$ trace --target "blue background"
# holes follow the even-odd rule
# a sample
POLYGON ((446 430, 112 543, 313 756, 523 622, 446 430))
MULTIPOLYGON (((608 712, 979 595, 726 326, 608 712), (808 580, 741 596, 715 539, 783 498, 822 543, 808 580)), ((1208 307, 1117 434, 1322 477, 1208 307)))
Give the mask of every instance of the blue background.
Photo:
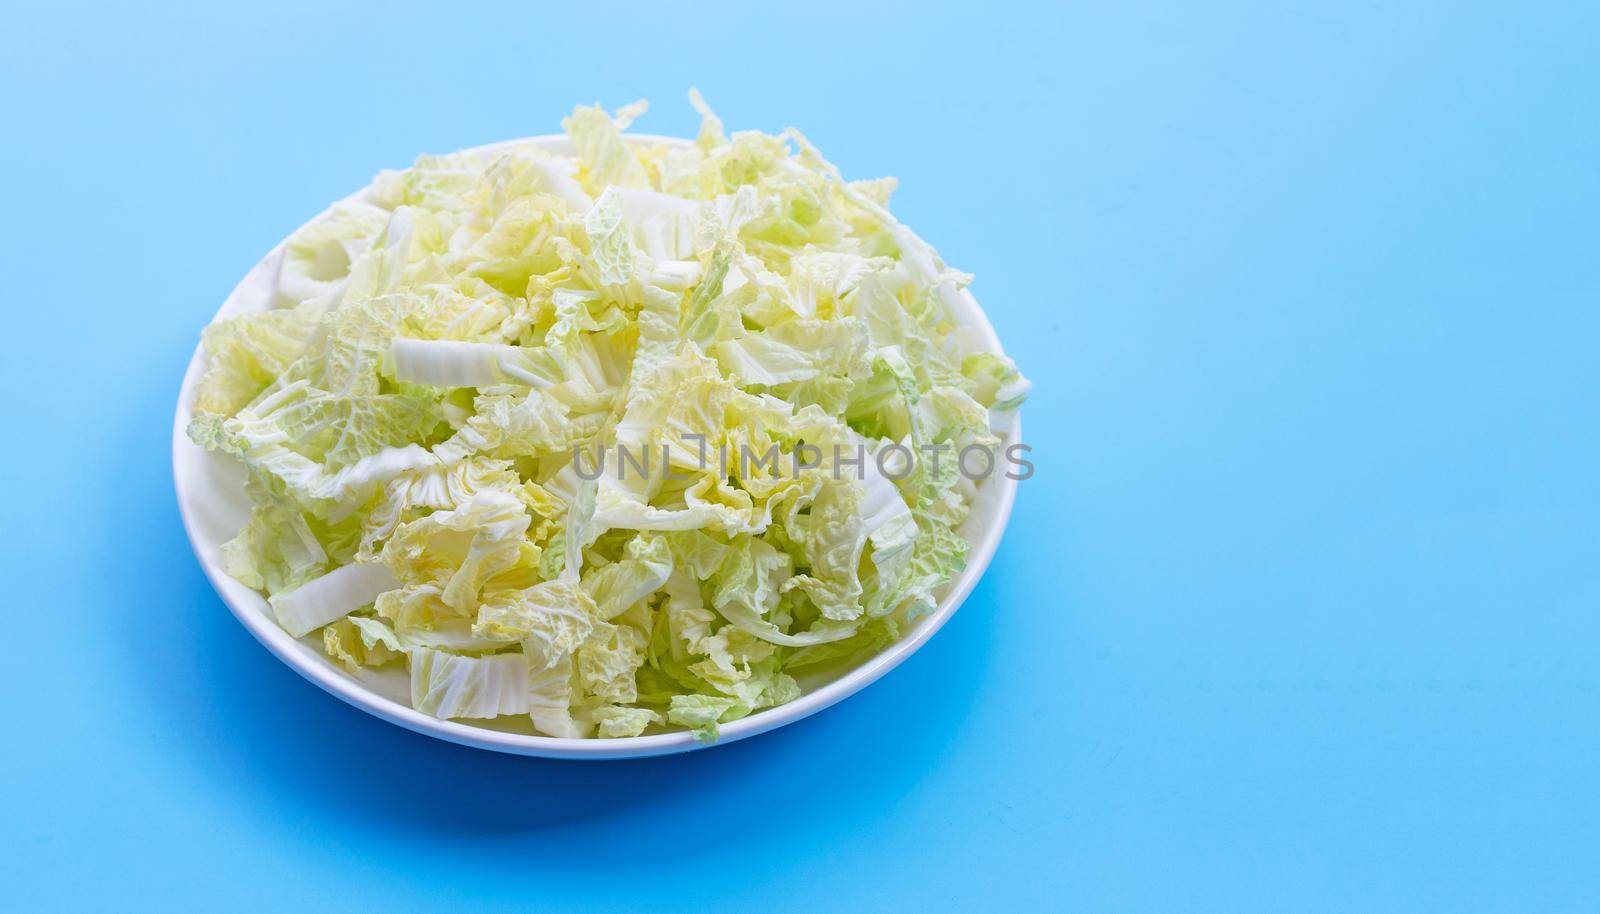
POLYGON ((1001 5, 656 4, 650 13, 582 3, 545 13, 530 6, 284 3, 127 9, 10 3, 0 38, 4 387, 12 414, 0 462, 6 648, 0 707, 0 907, 11 910, 674 910, 1575 911, 1600 905, 1600 585, 1597 399, 1600 353, 1600 13, 1593 4, 1344 3, 1001 5), (387 726, 316 691, 260 648, 214 597, 188 550, 173 503, 168 439, 176 387, 198 332, 236 280, 273 243, 328 202, 417 154, 552 130, 574 102, 654 100, 641 130, 689 133, 688 85, 698 85, 732 128, 800 126, 852 176, 899 175, 896 210, 964 270, 1036 391, 1024 414, 1037 465, 991 571, 947 629, 890 677, 842 705, 782 731, 686 757, 613 764, 534 761, 460 749, 387 726))

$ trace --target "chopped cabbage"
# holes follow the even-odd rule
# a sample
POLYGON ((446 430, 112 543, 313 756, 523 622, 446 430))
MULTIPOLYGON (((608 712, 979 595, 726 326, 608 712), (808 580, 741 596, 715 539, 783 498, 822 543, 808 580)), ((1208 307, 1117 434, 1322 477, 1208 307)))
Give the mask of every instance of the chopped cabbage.
POLYGON ((516 144, 493 155, 421 156, 410 169, 380 173, 361 201, 340 204, 286 241, 270 310, 228 318, 207 328, 190 438, 245 465, 253 510, 248 525, 221 550, 227 572, 266 595, 278 622, 294 637, 314 635, 346 670, 405 663, 415 709, 446 719, 521 716, 545 735, 623 737, 679 726, 714 740, 719 725, 800 695, 793 672, 879 650, 936 601, 939 589, 963 567, 968 546, 958 533, 976 487, 957 470, 957 452, 975 446, 993 453, 1028 384, 1006 356, 973 345, 951 311, 969 277, 952 269, 887 210, 893 179, 849 183, 799 134, 732 133, 691 90, 703 126, 693 145, 651 145, 625 137, 643 102, 615 113, 582 106, 563 122, 574 157, 516 144))

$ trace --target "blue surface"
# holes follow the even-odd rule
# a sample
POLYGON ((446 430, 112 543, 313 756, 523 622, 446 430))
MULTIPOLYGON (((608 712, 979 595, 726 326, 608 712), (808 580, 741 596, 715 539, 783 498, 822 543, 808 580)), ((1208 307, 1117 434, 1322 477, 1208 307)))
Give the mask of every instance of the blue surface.
POLYGON ((316 2, 119 12, 57 3, 10 5, 0 39, 5 349, 0 371, 14 413, 2 457, 7 643, 0 764, 0 907, 9 910, 675 910, 1580 911, 1600 901, 1600 692, 1599 370, 1600 14, 1593 4, 1275 4, 1102 4, 975 9, 739 4, 697 13, 673 3, 645 16, 586 4, 578 15, 457 3, 448 22, 423 9, 316 2), (1036 389, 1025 418, 1038 465, 991 571, 949 627, 899 671, 845 704, 780 732, 683 758, 591 765, 496 757, 402 732, 326 697, 259 648, 212 595, 185 543, 170 490, 168 441, 174 394, 197 333, 234 282, 272 243, 327 202, 414 155, 551 129, 574 102, 656 100, 642 129, 685 134, 695 125, 682 93, 694 82, 733 127, 802 127, 852 176, 899 175, 897 210, 964 270, 1036 389))

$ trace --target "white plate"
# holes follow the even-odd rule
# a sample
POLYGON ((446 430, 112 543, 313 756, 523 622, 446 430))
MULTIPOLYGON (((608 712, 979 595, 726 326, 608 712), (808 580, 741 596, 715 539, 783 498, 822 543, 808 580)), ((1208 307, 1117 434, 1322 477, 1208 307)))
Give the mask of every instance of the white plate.
MULTIPOLYGON (((294 639, 275 622, 263 597, 228 576, 221 568, 218 549, 246 523, 250 506, 243 490, 244 470, 233 461, 197 447, 186 436, 194 387, 201 371, 201 353, 197 347, 180 390, 173 432, 173 467, 180 512, 192 546, 209 580, 232 613, 267 649, 307 679, 358 708, 408 729, 464 745, 530 756, 589 759, 630 758, 690 751, 705 746, 684 730, 622 739, 573 739, 542 736, 509 718, 487 723, 441 720, 411 709, 403 670, 366 671, 354 677, 328 659, 316 637, 294 639)), ((995 552, 1015 499, 1016 481, 999 473, 979 486, 971 515, 960 531, 973 545, 965 570, 945 588, 937 610, 903 632, 899 640, 858 665, 801 678, 802 697, 722 726, 718 745, 761 733, 807 716, 840 701, 886 674, 924 644, 952 615, 970 593, 995 552)), ((279 244, 246 275, 217 312, 215 319, 267 308, 283 244, 279 244)), ((1002 348, 988 320, 969 294, 962 293, 960 320, 978 334, 980 344, 998 353, 1002 348)), ((558 154, 573 155, 565 136, 545 136, 475 147, 472 151, 486 156, 512 145, 533 144, 558 154)), ((688 145, 689 140, 632 134, 636 142, 688 145)), ((1020 441, 1020 419, 1004 432, 1007 442, 1020 441)), ((368 191, 364 189, 346 199, 361 199, 368 191)))

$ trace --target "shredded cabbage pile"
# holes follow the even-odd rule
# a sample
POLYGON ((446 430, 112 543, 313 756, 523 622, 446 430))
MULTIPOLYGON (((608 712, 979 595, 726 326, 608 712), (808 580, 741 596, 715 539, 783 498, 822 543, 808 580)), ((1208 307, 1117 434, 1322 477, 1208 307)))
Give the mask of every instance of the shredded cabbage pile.
POLYGON ((887 211, 893 179, 848 182, 799 134, 725 133, 719 120, 691 90, 703 124, 693 146, 641 144, 622 133, 645 106, 577 108, 562 124, 577 156, 556 156, 526 143, 486 154, 423 156, 408 170, 382 172, 358 202, 343 202, 285 242, 271 308, 209 325, 189 437, 244 463, 253 509, 247 526, 221 550, 226 572, 265 595, 280 625, 297 638, 319 633, 327 654, 350 671, 405 663, 415 709, 443 719, 526 715, 537 732, 560 737, 627 737, 681 726, 714 740, 718 725, 799 696, 795 673, 864 655, 892 641, 963 565, 968 545, 957 533, 976 488, 958 469, 955 452, 975 444, 994 450, 1027 385, 1008 358, 979 348, 951 315, 967 281, 887 211), (890 445, 938 459, 874 460, 890 445))

